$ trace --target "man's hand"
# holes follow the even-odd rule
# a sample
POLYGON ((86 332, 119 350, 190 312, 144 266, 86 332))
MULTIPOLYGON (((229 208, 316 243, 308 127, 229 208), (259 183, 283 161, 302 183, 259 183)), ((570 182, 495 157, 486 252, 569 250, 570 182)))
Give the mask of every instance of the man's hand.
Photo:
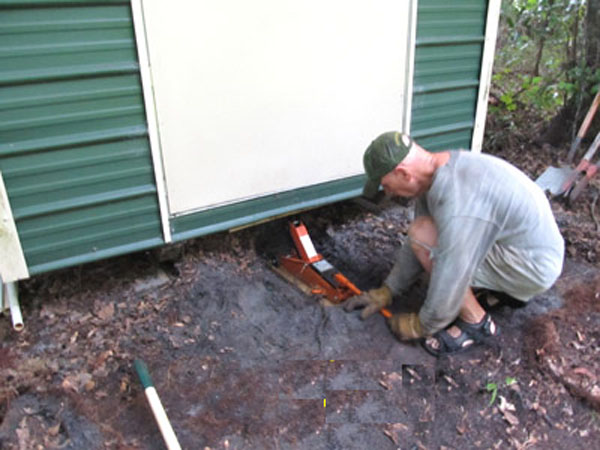
POLYGON ((353 297, 346 301, 344 308, 347 311, 352 311, 359 308, 364 307, 360 318, 365 319, 385 307, 391 305, 392 301, 392 293, 388 287, 385 285, 377 289, 373 289, 362 293, 361 295, 353 297))
POLYGON ((399 313, 393 315, 388 320, 388 324, 395 335, 401 340, 407 340, 416 339, 424 336, 422 326, 419 317, 417 313, 399 313))

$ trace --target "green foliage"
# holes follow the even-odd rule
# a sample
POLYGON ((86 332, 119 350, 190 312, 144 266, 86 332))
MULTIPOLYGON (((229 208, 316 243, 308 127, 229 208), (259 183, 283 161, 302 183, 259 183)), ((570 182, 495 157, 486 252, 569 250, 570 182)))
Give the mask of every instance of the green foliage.
POLYGON ((497 51, 491 89, 492 103, 489 109, 492 125, 498 133, 524 134, 533 132, 557 113, 559 109, 581 93, 582 86, 589 86, 594 79, 600 80, 600 74, 592 72, 585 63, 584 47, 586 0, 503 0, 497 51))
MULTIPOLYGON (((491 397, 488 406, 491 406, 495 401, 497 397, 498 392, 500 388, 499 384, 495 382, 491 382, 487 383, 485 388, 487 392, 491 392, 491 397)), ((512 377, 506 377, 505 382, 505 386, 509 386, 513 384, 518 383, 517 382, 516 378, 512 377)))
POLYGON ((497 75, 494 80, 495 88, 504 94, 508 93, 515 104, 522 108, 535 111, 545 118, 554 114, 576 90, 579 79, 577 72, 582 70, 581 46, 575 44, 583 40, 583 30, 584 0, 515 0, 503 2, 503 18, 501 28, 504 35, 496 60, 497 75))
POLYGON ((491 406, 494 402, 497 396, 498 391, 498 387, 497 383, 488 383, 486 386, 486 390, 492 394, 489 402, 488 406, 491 406))

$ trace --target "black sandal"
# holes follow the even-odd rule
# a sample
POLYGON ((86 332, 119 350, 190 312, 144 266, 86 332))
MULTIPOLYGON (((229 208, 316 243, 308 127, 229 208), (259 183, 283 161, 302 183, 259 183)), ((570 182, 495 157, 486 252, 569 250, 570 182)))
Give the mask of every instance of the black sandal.
POLYGON ((499 328, 492 319, 490 315, 486 313, 480 322, 475 324, 468 323, 459 318, 450 326, 455 325, 461 330, 461 334, 457 337, 451 336, 446 329, 439 331, 432 336, 423 340, 422 344, 426 351, 435 356, 439 356, 442 354, 456 353, 469 348, 476 344, 480 344, 490 337, 494 337, 499 335, 499 328), (436 339, 439 345, 437 349, 427 342, 430 338, 436 339))
POLYGON ((468 334, 476 343, 480 343, 484 341, 488 338, 498 336, 500 332, 499 328, 488 313, 486 313, 480 322, 474 324, 466 322, 458 317, 454 324, 464 333, 468 334))

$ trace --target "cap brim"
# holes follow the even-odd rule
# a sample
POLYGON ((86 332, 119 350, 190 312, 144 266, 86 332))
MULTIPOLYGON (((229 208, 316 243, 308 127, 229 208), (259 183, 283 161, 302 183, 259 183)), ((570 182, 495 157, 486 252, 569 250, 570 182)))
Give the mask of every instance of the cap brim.
POLYGON ((368 179, 363 189, 363 196, 367 198, 371 199, 375 198, 379 190, 380 182, 380 180, 376 180, 368 179))

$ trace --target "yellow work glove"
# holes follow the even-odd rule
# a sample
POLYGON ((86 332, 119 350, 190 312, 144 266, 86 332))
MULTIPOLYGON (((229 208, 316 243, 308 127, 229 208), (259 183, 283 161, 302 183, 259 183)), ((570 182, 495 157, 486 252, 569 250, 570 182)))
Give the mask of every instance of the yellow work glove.
POLYGON ((364 292, 360 295, 351 298, 345 302, 344 309, 347 311, 352 311, 362 307, 364 308, 361 314, 361 318, 365 319, 385 307, 391 305, 392 301, 392 291, 385 285, 381 287, 364 292))
POLYGON ((395 335, 401 340, 407 340, 416 339, 424 336, 422 325, 417 313, 398 313, 393 315, 388 320, 388 324, 395 335))

